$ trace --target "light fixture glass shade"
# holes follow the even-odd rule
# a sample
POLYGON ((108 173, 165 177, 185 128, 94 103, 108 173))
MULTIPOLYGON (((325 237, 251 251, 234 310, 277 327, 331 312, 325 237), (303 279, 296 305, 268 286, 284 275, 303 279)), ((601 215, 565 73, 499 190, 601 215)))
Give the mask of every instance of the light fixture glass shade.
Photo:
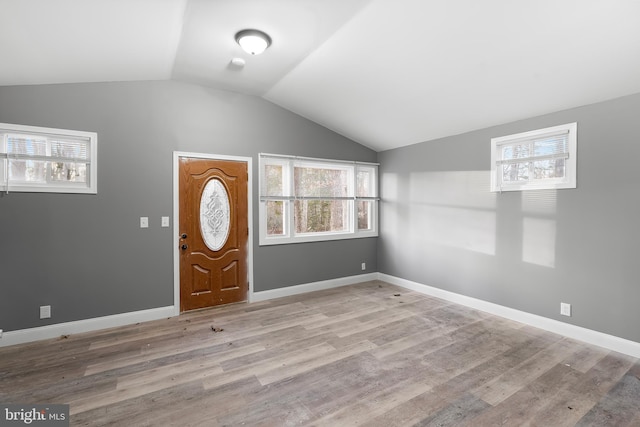
POLYGON ((236 34, 236 40, 243 50, 252 55, 258 55, 265 51, 267 47, 271 44, 271 38, 265 33, 258 30, 242 30, 236 34))

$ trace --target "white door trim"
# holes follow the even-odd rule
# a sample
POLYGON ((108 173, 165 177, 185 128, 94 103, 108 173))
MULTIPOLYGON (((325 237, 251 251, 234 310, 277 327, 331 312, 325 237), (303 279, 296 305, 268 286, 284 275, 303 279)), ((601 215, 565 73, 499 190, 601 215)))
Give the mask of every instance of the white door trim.
POLYGON ((179 159, 182 157, 216 160, 227 160, 247 163, 248 178, 247 187, 247 209, 249 233, 247 248, 247 270, 249 285, 247 296, 250 302, 253 295, 253 234, 252 179, 252 157, 231 156, 206 153, 201 153, 174 151, 173 154, 173 232, 174 230, 173 247, 174 293, 174 311, 175 315, 180 315, 180 279, 179 246, 179 159))

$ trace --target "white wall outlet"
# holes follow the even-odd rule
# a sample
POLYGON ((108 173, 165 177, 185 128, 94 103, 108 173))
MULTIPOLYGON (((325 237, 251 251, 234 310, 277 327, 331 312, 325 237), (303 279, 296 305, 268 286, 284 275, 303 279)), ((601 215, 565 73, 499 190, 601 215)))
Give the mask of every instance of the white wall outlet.
POLYGON ((170 218, 167 216, 162 216, 161 219, 161 227, 169 227, 170 225, 170 218))
POLYGON ((366 264, 364 261, 361 265, 361 268, 363 271, 366 270, 366 264))
POLYGON ((51 306, 49 305, 45 306, 40 306, 40 319, 44 319, 51 318, 51 306))
POLYGON ((0 340, 2 337, 3 331, 4 330, 0 329, 0 340))
POLYGON ((140 217, 140 228, 148 228, 149 226, 148 217, 140 217))
POLYGON ((560 307, 560 314, 566 316, 571 316, 571 304, 561 302, 560 307))

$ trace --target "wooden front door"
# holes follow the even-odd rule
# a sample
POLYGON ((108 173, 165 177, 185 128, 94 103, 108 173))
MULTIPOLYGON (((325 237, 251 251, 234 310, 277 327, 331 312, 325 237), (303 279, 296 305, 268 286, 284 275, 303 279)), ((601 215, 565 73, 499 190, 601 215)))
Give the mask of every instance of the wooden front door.
POLYGON ((247 264, 248 218, 247 183, 248 179, 247 162, 180 157, 179 164, 179 212, 180 236, 179 240, 180 264, 180 311, 184 311, 247 300, 248 287, 247 264))

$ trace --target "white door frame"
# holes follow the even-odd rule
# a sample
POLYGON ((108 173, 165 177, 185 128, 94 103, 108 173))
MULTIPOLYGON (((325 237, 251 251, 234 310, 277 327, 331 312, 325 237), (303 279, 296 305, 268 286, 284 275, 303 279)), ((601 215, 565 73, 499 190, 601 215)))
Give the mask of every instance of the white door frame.
POLYGON ((247 187, 247 209, 249 234, 247 248, 247 269, 249 288, 247 295, 248 301, 251 301, 253 294, 253 219, 252 196, 252 157, 231 156, 206 153, 201 153, 174 151, 173 154, 173 230, 174 234, 173 243, 173 249, 174 291, 174 309, 175 315, 180 315, 180 280, 179 225, 179 158, 184 157, 213 160, 227 160, 247 163, 248 178, 247 187))

